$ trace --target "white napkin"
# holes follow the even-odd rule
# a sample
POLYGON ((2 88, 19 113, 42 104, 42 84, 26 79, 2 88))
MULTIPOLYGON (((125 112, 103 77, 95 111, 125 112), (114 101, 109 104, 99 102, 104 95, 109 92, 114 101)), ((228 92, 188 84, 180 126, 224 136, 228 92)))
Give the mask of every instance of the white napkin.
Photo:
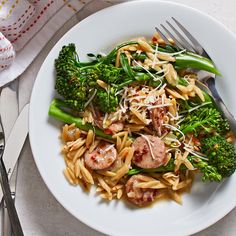
POLYGON ((57 30, 63 27, 64 23, 68 20, 86 4, 92 0, 28 0, 9 0, 0 2, 0 39, 4 37, 4 40, 0 40, 0 87, 15 79, 25 71, 25 70, 36 57, 57 30), (5 49, 9 47, 9 51, 5 49))

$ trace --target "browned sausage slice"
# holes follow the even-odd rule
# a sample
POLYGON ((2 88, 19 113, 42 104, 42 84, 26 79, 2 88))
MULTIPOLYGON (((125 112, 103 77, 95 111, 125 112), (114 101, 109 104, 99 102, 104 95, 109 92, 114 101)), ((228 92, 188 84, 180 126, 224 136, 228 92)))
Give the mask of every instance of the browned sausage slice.
POLYGON ((111 143, 102 142, 96 147, 94 151, 90 153, 87 151, 85 154, 85 164, 90 168, 96 170, 101 170, 109 168, 115 161, 117 158, 117 152, 114 146, 115 145, 109 144, 111 143))
MULTIPOLYGON (((153 127, 157 132, 157 134, 159 137, 163 135, 166 131, 166 129, 163 125, 163 119, 167 112, 167 111, 166 107, 162 107, 158 108, 155 108, 150 111, 150 118, 152 119, 152 123, 153 127)), ((157 103, 160 104, 160 103, 161 102, 157 103)))
POLYGON ((141 136, 135 139, 134 143, 133 141, 134 155, 132 161, 136 166, 147 169, 150 168, 154 168, 158 167, 167 163, 167 156, 165 152, 166 150, 164 142, 159 138, 154 136, 148 135, 144 135, 146 136, 141 136))
POLYGON ((136 174, 138 175, 133 175, 127 182, 125 188, 126 186, 126 193, 129 200, 130 201, 134 204, 140 206, 145 206, 153 202, 155 199, 158 193, 158 191, 157 189, 145 188, 147 189, 136 187, 137 183, 143 182, 142 179, 142 175, 140 174, 136 174))

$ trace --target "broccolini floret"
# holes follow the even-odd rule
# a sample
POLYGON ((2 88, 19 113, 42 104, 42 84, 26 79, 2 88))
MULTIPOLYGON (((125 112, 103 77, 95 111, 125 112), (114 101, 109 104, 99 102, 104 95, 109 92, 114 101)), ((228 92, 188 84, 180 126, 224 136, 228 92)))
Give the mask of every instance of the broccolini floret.
MULTIPOLYGON (((97 84, 97 80, 102 80, 109 84, 122 82, 124 73, 123 73, 121 68, 117 68, 112 65, 103 64, 102 61, 96 63, 92 62, 83 63, 79 61, 75 46, 74 44, 70 44, 66 46, 63 46, 60 52, 58 57, 55 61, 56 76, 56 80, 55 87, 58 93, 65 99, 65 103, 70 107, 77 110, 83 110, 87 102, 96 92, 99 87, 97 84)), ((118 103, 118 97, 116 97, 114 92, 109 93, 109 91, 99 89, 94 98, 101 111, 108 112, 114 111, 118 103)))
POLYGON ((105 113, 108 112, 113 112, 115 111, 117 106, 118 106, 119 100, 117 96, 116 97, 114 88, 108 88, 107 91, 103 89, 98 89, 97 94, 95 101, 95 104, 97 104, 101 111, 105 113))
POLYGON ((181 121, 180 129, 184 134, 192 132, 193 133, 197 136, 201 133, 206 134, 213 133, 215 132, 222 135, 228 132, 229 132, 230 128, 228 123, 226 119, 224 119, 219 111, 215 108, 206 106, 207 107, 201 107, 192 111, 187 114, 182 122, 181 121))
POLYGON ((236 151, 233 144, 229 143, 224 137, 220 136, 213 136, 211 137, 202 139, 201 141, 202 145, 201 149, 202 153, 206 154, 209 160, 208 161, 209 164, 217 168, 218 173, 223 177, 228 177, 232 175, 235 172, 236 168, 236 151))

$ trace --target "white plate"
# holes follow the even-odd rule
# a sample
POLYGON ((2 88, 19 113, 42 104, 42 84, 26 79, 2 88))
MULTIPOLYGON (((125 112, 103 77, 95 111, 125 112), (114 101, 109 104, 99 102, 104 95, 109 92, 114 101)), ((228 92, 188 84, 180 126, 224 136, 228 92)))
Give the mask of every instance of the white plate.
POLYGON ((224 78, 219 78, 218 83, 219 90, 233 114, 236 115, 236 108, 233 102, 235 91, 235 70, 236 38, 218 22, 206 15, 193 9, 174 3, 154 1, 139 1, 137 2, 130 2, 108 8, 90 16, 74 27, 59 41, 48 55, 39 72, 36 80, 31 99, 30 114, 30 141, 35 161, 43 179, 54 196, 68 211, 84 223, 97 230, 110 235, 134 236, 145 235, 189 235, 204 229, 217 221, 235 207, 236 203, 235 192, 236 174, 220 185, 214 184, 203 184, 197 181, 194 183, 191 194, 184 194, 182 206, 170 201, 162 202, 151 207, 140 209, 128 207, 124 202, 113 201, 109 203, 105 203, 92 193, 86 194, 78 187, 69 186, 63 175, 64 161, 60 154, 59 128, 61 124, 55 120, 48 117, 48 108, 55 94, 54 87, 54 60, 62 46, 71 42, 76 43, 81 59, 87 60, 86 53, 108 52, 113 46, 122 41, 137 36, 153 36, 155 26, 168 20, 173 16, 180 20, 199 40, 211 56, 222 73, 224 78))

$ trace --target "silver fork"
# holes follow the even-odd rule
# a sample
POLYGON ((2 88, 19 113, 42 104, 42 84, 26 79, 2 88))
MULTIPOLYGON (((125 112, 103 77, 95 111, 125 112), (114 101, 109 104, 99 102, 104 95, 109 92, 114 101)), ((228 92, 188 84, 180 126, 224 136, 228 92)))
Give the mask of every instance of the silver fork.
MULTIPOLYGON (((168 21, 166 21, 167 25, 171 28, 169 29, 162 24, 159 25, 163 28, 163 32, 160 28, 156 27, 157 32, 161 35, 166 44, 170 44, 169 39, 168 41, 168 36, 174 40, 176 46, 181 49, 185 49, 191 52, 193 52, 203 56, 210 59, 211 60, 210 56, 208 54, 205 50, 193 35, 178 21, 173 17, 172 18, 173 20, 178 27, 178 28, 172 24, 168 21)), ((221 111, 223 116, 227 119, 230 125, 232 131, 236 136, 236 121, 233 116, 229 111, 224 103, 217 90, 215 86, 215 74, 209 73, 211 72, 201 71, 201 73, 198 73, 198 79, 206 85, 210 91, 213 98, 215 102, 221 111)))

